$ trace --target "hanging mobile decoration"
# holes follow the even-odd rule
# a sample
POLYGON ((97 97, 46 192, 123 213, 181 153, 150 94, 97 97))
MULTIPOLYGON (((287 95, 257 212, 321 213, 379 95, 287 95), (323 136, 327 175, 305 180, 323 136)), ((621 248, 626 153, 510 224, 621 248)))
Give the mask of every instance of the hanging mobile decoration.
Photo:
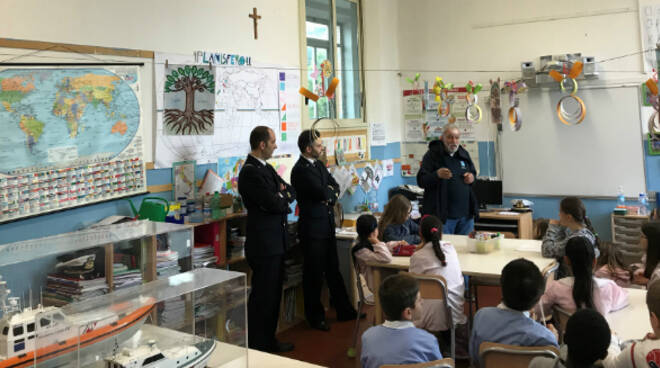
POLYGON ((509 103, 510 107, 508 111, 508 118, 510 127, 512 131, 519 131, 522 125, 522 116, 521 111, 519 107, 519 99, 518 95, 524 93, 527 89, 526 84, 521 80, 517 81, 514 80, 505 82, 504 92, 508 92, 509 96, 509 103))
POLYGON ((501 104, 500 97, 501 99, 500 86, 500 78, 494 81, 490 80, 491 87, 490 90, 489 103, 491 114, 491 119, 492 123, 497 124, 502 124, 502 115, 501 104))
POLYGON ((439 101, 438 108, 438 115, 445 117, 449 116, 450 112, 451 103, 453 102, 453 96, 449 97, 448 94, 449 89, 453 88, 453 83, 444 83, 441 77, 436 77, 433 87, 433 92, 435 95, 435 101, 439 101))
POLYGON ((551 70, 549 73, 550 77, 559 82, 562 93, 570 93, 562 97, 561 97, 556 107, 557 115, 561 122, 567 126, 578 125, 583 121, 586 115, 586 108, 583 100, 576 95, 578 88, 578 83, 576 79, 582 71, 583 63, 578 61, 573 64, 570 71, 566 74, 562 74, 555 70, 551 70), (570 103, 576 104, 578 108, 573 111, 569 111, 567 108, 570 103))
POLYGON ((315 93, 302 86, 299 90, 299 93, 305 97, 305 105, 308 105, 309 100, 316 102, 318 101, 320 97, 326 97, 331 100, 334 96, 335 91, 339 83, 339 79, 335 77, 328 84, 327 90, 325 87, 325 80, 330 78, 332 74, 332 66, 329 60, 325 60, 320 65, 321 69, 319 70, 315 65, 313 71, 310 76, 317 80, 315 93))
POLYGON ((413 79, 409 78, 406 78, 406 79, 411 85, 414 90, 418 90, 420 86, 419 85, 420 73, 416 73, 413 79))
POLYGON ((469 81, 465 87, 467 92, 466 97, 467 105, 465 113, 465 117, 467 121, 473 123, 477 123, 481 121, 482 117, 482 111, 478 103, 478 92, 482 89, 482 85, 479 83, 475 86, 473 82, 469 81))

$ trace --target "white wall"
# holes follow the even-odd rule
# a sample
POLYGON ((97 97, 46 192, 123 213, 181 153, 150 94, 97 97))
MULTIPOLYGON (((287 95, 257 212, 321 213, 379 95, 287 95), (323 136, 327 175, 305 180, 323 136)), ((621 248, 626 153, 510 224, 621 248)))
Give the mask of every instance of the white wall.
POLYGON ((170 0, 63 0, 53 1, 31 0, 1 0, 0 5, 0 14, 6 15, 0 25, 0 36, 10 38, 148 50, 187 54, 197 50, 219 51, 253 56, 253 60, 291 66, 300 66, 298 38, 298 0, 254 0, 250 1, 232 0, 192 0, 188 1, 170 0), (255 6, 261 18, 258 27, 259 40, 253 40, 253 20, 247 17, 255 6))
POLYGON ((401 108, 400 79, 398 72, 400 65, 400 49, 398 39, 399 28, 398 23, 398 5, 396 1, 386 0, 363 0, 362 8, 365 15, 363 29, 365 34, 364 57, 366 100, 366 116, 369 123, 376 122, 385 124, 387 141, 396 142, 401 140, 401 108))
MULTIPOLYGON (((597 61, 620 55, 636 52, 641 49, 641 42, 636 0, 586 0, 582 1, 558 0, 549 2, 520 0, 476 0, 454 1, 415 0, 398 2, 400 15, 399 40, 402 69, 408 70, 407 75, 412 75, 416 71, 427 71, 432 77, 439 74, 445 79, 464 85, 469 79, 486 85, 489 78, 500 76, 504 78, 520 78, 520 62, 533 60, 538 67, 538 57, 542 55, 580 52, 587 56, 595 56, 597 61), (586 16, 566 19, 567 15, 582 14, 586 16)), ((622 79, 641 78, 642 60, 640 54, 601 64, 601 78, 612 79, 622 79)))

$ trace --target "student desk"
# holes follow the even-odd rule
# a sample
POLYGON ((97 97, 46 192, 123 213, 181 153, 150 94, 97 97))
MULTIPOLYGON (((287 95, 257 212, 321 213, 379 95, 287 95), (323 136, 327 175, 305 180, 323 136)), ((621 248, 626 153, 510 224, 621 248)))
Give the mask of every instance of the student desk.
MULTIPOLYGON (((542 258, 541 253, 541 241, 526 239, 502 239, 500 250, 487 254, 477 254, 467 252, 467 236, 457 235, 443 235, 443 240, 451 242, 457 251, 459 261, 463 274, 469 276, 499 280, 502 270, 507 263, 518 258, 524 258, 533 262, 541 271, 555 260, 551 258, 542 258)), ((381 279, 381 273, 382 269, 408 270, 411 257, 394 257, 390 264, 368 263, 372 268, 374 285, 380 285, 381 279)), ((379 302, 377 286, 374 291, 376 324, 382 323, 382 309, 379 302)))
POLYGON ((289 368, 322 368, 322 366, 296 360, 282 356, 263 352, 251 349, 247 349, 247 356, 246 349, 238 346, 216 341, 217 346, 215 350, 212 354, 206 366, 210 368, 278 368, 286 367, 289 368))
POLYGON ((615 332, 622 341, 633 339, 642 339, 648 332, 652 332, 649 317, 649 313, 646 304, 646 289, 627 289, 629 297, 629 305, 621 310, 607 314, 607 319, 611 330, 615 332))

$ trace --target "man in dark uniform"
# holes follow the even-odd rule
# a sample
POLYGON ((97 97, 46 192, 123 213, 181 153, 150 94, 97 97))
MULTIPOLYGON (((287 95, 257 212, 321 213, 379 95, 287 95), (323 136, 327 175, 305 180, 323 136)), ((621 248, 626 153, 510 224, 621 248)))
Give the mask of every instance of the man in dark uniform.
POLYGON ((422 213, 436 216, 443 221, 443 233, 467 235, 474 230, 474 220, 478 215, 478 202, 472 187, 476 174, 476 170, 468 152, 460 144, 460 132, 456 125, 448 124, 444 129, 442 140, 433 141, 429 143, 429 149, 423 157, 420 169, 417 175, 417 184, 424 189, 422 213))
POLYGON ((299 210, 298 232, 304 254, 303 281, 304 303, 306 319, 311 327, 324 331, 330 330, 325 318, 325 311, 320 299, 324 275, 337 312, 337 320, 344 321, 356 318, 356 312, 350 303, 339 268, 335 234, 335 224, 333 207, 339 197, 339 186, 327 169, 319 160, 324 148, 318 131, 306 130, 299 135, 298 145, 302 155, 291 171, 291 183, 296 190, 299 210))
POLYGON ((266 163, 277 146, 274 132, 269 127, 259 126, 252 130, 250 137, 251 150, 239 175, 238 189, 247 210, 246 258, 252 270, 251 289, 248 304, 248 340, 250 348, 270 352, 281 352, 293 350, 293 344, 278 342, 275 337, 279 315, 284 273, 284 257, 287 241, 287 215, 291 212, 289 204, 295 200, 295 192, 276 172, 272 166, 266 163))

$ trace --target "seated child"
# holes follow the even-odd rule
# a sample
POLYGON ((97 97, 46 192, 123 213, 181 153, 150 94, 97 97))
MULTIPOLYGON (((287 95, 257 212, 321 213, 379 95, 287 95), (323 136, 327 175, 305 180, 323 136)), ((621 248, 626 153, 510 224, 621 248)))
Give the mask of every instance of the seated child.
POLYGON ((651 281, 660 278, 660 222, 656 221, 652 221, 641 226, 642 233, 640 239, 640 243, 641 247, 645 252, 641 263, 631 265, 631 269, 633 277, 633 284, 646 285, 651 281))
POLYGON ((530 311, 536 304, 543 293, 544 281, 542 274, 536 265, 528 260, 520 258, 509 262, 503 269, 501 275, 501 283, 503 302, 496 307, 488 307, 480 309, 474 317, 472 332, 469 345, 469 353, 474 366, 479 368, 479 347, 482 342, 491 342, 521 346, 542 346, 551 345, 557 347, 557 339, 556 330, 550 325, 549 329, 530 318, 530 311))
POLYGON ((628 303, 628 293, 612 280, 594 277, 593 272, 593 267, 596 263, 593 251, 593 247, 585 237, 572 237, 568 242, 565 251, 564 262, 572 272, 573 276, 565 277, 558 280, 549 280, 544 294, 541 298, 536 310, 538 317, 541 307, 546 316, 550 314, 553 306, 556 305, 570 312, 583 308, 594 309, 605 316, 611 311, 615 311, 625 307, 628 303))
POLYGON ((366 368, 377 368, 386 364, 409 364, 425 362, 442 359, 437 340, 434 336, 427 332, 414 326, 412 320, 414 311, 420 308, 422 303, 417 280, 408 275, 398 274, 385 278, 379 288, 379 297, 386 320, 382 325, 370 327, 362 336, 361 367, 366 368))
POLYGON ((547 231, 549 225, 549 221, 551 221, 547 218, 538 218, 533 221, 533 227, 534 239, 539 240, 543 240, 547 231))
POLYGON ((404 195, 398 194, 393 196, 385 206, 384 211, 380 219, 379 226, 379 239, 383 241, 405 240, 408 244, 419 244, 420 240, 419 235, 419 226, 410 217, 412 207, 410 202, 404 195))
MULTIPOLYGON (((608 347, 610 347, 611 335, 610 329, 608 324, 604 317, 599 313, 590 309, 583 309, 573 314, 568 320, 564 337, 565 344, 560 348, 560 357, 555 358, 543 357, 536 357, 530 363, 529 368, 582 368, 593 367, 597 361, 604 359, 608 354, 608 347)), ((616 351, 616 347, 612 346, 613 351, 616 351)))
POLYGON ((559 220, 550 220, 547 230, 543 239, 541 248, 543 257, 554 258, 558 259, 559 267, 556 274, 556 278, 559 279, 568 275, 568 271, 563 261, 564 253, 567 241, 571 238, 580 236, 587 238, 594 248, 594 253, 597 258, 600 254, 598 240, 590 221, 586 215, 586 210, 581 200, 576 197, 565 197, 560 203, 559 220))
POLYGON ((392 255, 391 250, 398 246, 406 245, 405 241, 392 241, 387 243, 381 242, 378 238, 378 221, 373 215, 367 214, 359 216, 356 222, 356 230, 358 234, 358 239, 357 243, 352 250, 353 260, 357 263, 360 273, 364 275, 368 286, 370 290, 374 290, 372 277, 372 273, 366 263, 369 262, 390 263, 392 259, 392 255))
POLYGON ((607 368, 648 367, 660 367, 660 281, 649 284, 646 296, 646 302, 649 313, 650 322, 653 332, 647 334, 641 341, 637 341, 631 344, 618 354, 610 354, 602 365, 607 368))
MULTIPOLYGON (((448 297, 448 304, 450 308, 454 326, 466 324, 467 319, 463 311, 465 287, 457 253, 451 243, 442 241, 442 222, 437 217, 428 215, 423 217, 420 226, 420 236, 422 243, 421 247, 411 256, 409 269, 410 273, 421 274, 438 275, 444 277, 447 283, 448 297)), ((414 322, 417 327, 436 333, 440 331, 447 331, 452 327, 449 323, 449 318, 444 307, 444 300, 424 300, 422 312, 417 315, 414 322)))
POLYGON ((630 271, 626 270, 623 262, 621 253, 609 242, 601 242, 601 255, 598 259, 594 275, 599 278, 605 278, 613 280, 618 285, 622 287, 629 287, 631 284, 631 275, 630 271))

